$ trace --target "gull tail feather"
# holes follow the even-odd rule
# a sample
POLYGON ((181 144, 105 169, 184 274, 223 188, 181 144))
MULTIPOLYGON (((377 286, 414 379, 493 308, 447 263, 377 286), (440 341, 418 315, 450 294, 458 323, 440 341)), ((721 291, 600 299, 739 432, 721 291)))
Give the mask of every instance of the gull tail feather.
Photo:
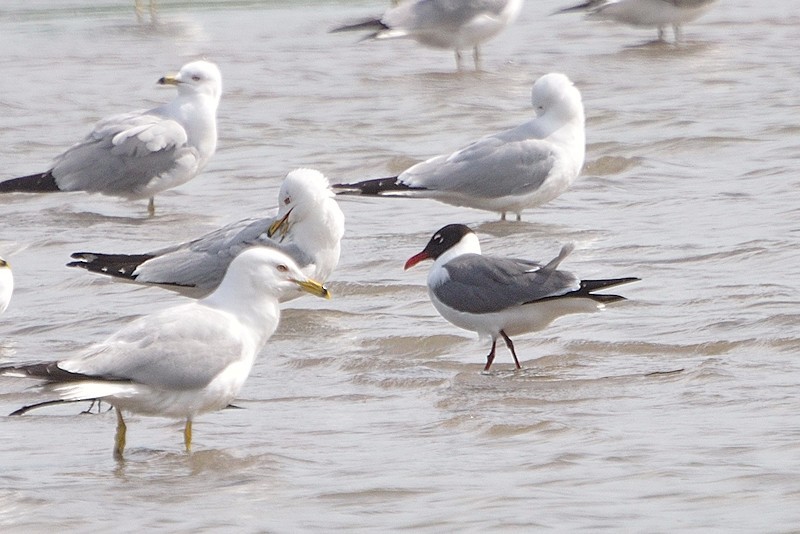
POLYGON ((561 262, 569 256, 573 251, 576 245, 572 242, 562 245, 562 248, 557 256, 545 265, 541 270, 555 270, 561 262))
POLYGON ((410 186, 402 183, 397 180, 397 176, 368 180, 360 182, 345 184, 335 184, 331 187, 339 194, 345 194, 375 196, 403 196, 403 192, 418 191, 424 190, 424 188, 410 186))
POLYGON ((154 255, 146 254, 131 255, 121 254, 107 254, 88 252, 79 252, 71 254, 71 258, 78 260, 67 264, 68 267, 76 267, 85 269, 92 272, 109 275, 115 277, 131 280, 135 280, 136 276, 135 271, 142 263, 155 257, 154 255))
POLYGON ((26 192, 31 193, 37 193, 56 192, 61 191, 50 171, 42 173, 37 173, 0 182, 0 193, 26 192))

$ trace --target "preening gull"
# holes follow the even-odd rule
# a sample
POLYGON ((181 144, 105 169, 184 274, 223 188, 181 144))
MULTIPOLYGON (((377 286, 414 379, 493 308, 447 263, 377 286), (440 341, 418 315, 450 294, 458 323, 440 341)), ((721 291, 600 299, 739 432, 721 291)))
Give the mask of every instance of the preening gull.
MULTIPOLYGON (((142 254, 107 254, 95 252, 81 252, 71 255, 78 260, 67 265, 144 284, 159 284, 191 296, 203 296, 214 290, 220 282, 230 261, 243 249, 255 245, 277 248, 289 255, 307 276, 325 283, 337 264, 340 254, 340 244, 344 231, 344 217, 323 174, 313 169, 298 169, 288 173, 279 190, 277 215, 273 217, 244 219, 190 241, 142 254)), ((302 295, 298 291, 281 294, 281 299, 286 300, 302 295)))

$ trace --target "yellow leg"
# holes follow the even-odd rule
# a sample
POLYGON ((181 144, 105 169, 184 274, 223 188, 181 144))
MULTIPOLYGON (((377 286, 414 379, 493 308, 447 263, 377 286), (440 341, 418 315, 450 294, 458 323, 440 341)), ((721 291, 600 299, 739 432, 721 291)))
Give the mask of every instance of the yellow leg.
POLYGON ((192 419, 187 419, 184 430, 184 440, 185 448, 187 452, 191 452, 192 428, 192 419))
POLYGON ((117 425, 115 439, 114 457, 118 460, 123 460, 123 454, 126 443, 126 432, 127 428, 123 418, 121 410, 117 407, 116 411, 117 415, 117 425))
POLYGON ((155 215, 155 210, 154 197, 150 197, 148 205, 148 213, 151 217, 155 215))

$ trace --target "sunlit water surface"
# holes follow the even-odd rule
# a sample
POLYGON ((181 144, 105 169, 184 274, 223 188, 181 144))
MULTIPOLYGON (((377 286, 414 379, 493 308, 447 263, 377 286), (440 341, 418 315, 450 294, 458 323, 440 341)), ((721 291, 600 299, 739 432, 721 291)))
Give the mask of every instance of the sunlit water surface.
MULTIPOLYGON (((202 416, 195 423, 194 453, 182 452, 181 422, 130 416, 126 462, 112 459, 113 412, 82 416, 83 404, 0 419, 0 529, 5 532, 100 531, 368 531, 400 529, 429 532, 550 529, 623 532, 715 531, 788 532, 800 525, 800 352, 798 294, 800 219, 800 70, 796 43, 800 14, 792 2, 725 0, 686 30, 682 46, 652 42, 656 32, 583 21, 579 15, 547 16, 568 1, 528 1, 517 24, 483 48, 483 70, 456 72, 451 52, 423 49, 410 42, 356 43, 357 36, 326 33, 334 25, 378 12, 383 2, 160 2, 155 23, 146 12, 139 23, 130 2, 60 2, 5 0, 0 15, 0 179, 45 170, 53 157, 83 135, 103 116, 157 104, 173 96, 154 81, 188 60, 205 57, 218 63, 224 76, 219 149, 201 177, 157 198, 157 215, 148 219, 145 203, 81 194, 7 196, 0 199, 0 253, 12 263, 18 286, 10 308, 0 319, 0 363, 63 358, 106 336, 135 317, 182 301, 173 292, 124 284, 63 266, 74 251, 144 252, 273 208, 281 177, 297 166, 315 167, 337 181, 381 176, 530 118, 529 91, 536 77, 562 70, 581 88, 587 113, 587 164, 573 188, 545 207, 525 212, 522 223, 501 222, 492 214, 425 201, 341 199, 348 223, 341 261, 329 284, 334 300, 301 299, 286 306, 281 326, 257 362, 235 409, 202 416), (587 277, 639 276, 643 281, 620 289, 630 300, 595 314, 563 318, 547 330, 515 339, 525 369, 516 373, 503 346, 490 375, 480 374, 489 345, 443 321, 427 300, 425 264, 404 273, 403 261, 421 249, 434 230, 453 221, 472 225, 488 253, 549 260, 564 242, 575 241, 578 249, 562 266, 587 277)), ((37 399, 20 381, 0 378, 0 412, 4 414, 37 399)))

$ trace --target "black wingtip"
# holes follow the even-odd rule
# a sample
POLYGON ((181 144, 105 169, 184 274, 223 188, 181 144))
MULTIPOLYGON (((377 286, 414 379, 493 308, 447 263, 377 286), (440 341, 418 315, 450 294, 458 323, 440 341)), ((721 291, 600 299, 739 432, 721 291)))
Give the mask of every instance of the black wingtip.
POLYGON ((594 7, 595 6, 601 3, 596 0, 590 0, 585 3, 561 9, 555 11, 550 14, 552 15, 561 14, 574 12, 585 11, 594 7))
POLYGON ((330 186, 339 194, 367 195, 367 196, 390 195, 393 193, 397 193, 416 190, 423 190, 423 188, 409 186, 399 181, 397 176, 383 178, 373 179, 355 183, 345 184, 341 183, 330 186))
POLYGON ((10 413, 9 416, 20 416, 32 410, 49 406, 54 405, 62 404, 74 401, 68 401, 61 399, 57 399, 55 400, 51 400, 29 405, 24 406, 10 413))
POLYGON ((70 262, 65 265, 72 267, 82 268, 91 272, 132 280, 136 278, 135 271, 137 267, 146 261, 156 257, 149 254, 130 255, 120 254, 105 254, 90 252, 78 252, 71 254, 71 258, 79 261, 70 262))
POLYGON ((580 296, 591 298, 597 302, 606 303, 616 302, 622 300, 626 300, 624 296, 611 294, 598 294, 593 292, 633 282, 640 281, 640 278, 634 277, 627 277, 625 278, 595 280, 582 280, 580 289, 576 293, 580 296))
POLYGON ((389 29, 389 27, 383 23, 382 23, 380 19, 367 19, 360 22, 338 27, 330 30, 329 33, 335 33, 364 30, 372 30, 376 32, 389 29))
POLYGON ((20 177, 5 181, 0 183, 0 193, 11 193, 15 192, 32 193, 44 193, 61 191, 50 171, 46 172, 20 177))

